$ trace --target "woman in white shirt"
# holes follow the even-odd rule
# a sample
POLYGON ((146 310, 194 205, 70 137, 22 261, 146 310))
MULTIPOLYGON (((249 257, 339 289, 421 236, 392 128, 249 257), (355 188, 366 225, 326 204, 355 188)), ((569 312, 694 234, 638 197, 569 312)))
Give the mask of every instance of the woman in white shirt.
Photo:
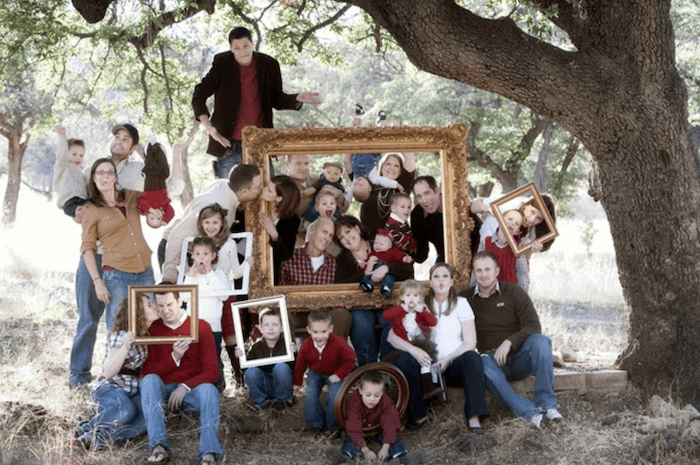
POLYGON ((390 332, 388 342, 396 348, 405 351, 394 358, 394 364, 406 375, 410 388, 408 411, 409 420, 419 426, 427 420, 427 405, 423 398, 420 370, 421 366, 428 366, 432 364, 440 369, 444 374, 446 384, 453 386, 463 386, 465 397, 464 410, 469 429, 474 432, 482 432, 480 419, 489 415, 484 389, 485 383, 483 369, 480 356, 476 351, 476 333, 473 311, 465 298, 457 296, 454 286, 453 271, 451 266, 445 263, 437 263, 430 269, 430 289, 425 299, 426 305, 437 318, 438 322, 431 332, 431 340, 436 344, 437 360, 433 360, 425 351, 411 344, 390 332))

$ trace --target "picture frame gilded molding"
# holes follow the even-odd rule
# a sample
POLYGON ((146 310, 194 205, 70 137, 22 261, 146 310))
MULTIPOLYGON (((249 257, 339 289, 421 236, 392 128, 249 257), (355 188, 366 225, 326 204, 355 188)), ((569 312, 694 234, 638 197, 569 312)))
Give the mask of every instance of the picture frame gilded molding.
MULTIPOLYGON (((265 180, 269 178, 269 157, 293 155, 317 155, 378 152, 414 152, 418 153, 435 152, 440 155, 441 183, 445 237, 445 260, 452 265, 455 271, 455 285, 459 291, 468 287, 471 271, 471 256, 470 233, 475 225, 469 216, 470 200, 468 194, 468 179, 466 149, 468 127, 460 123, 443 127, 330 128, 262 129, 249 126, 244 128, 242 134, 243 162, 259 166, 265 180)), ((268 244, 267 235, 260 222, 262 212, 270 214, 268 204, 258 199, 246 205, 246 225, 259 240, 254 240, 253 253, 255 265, 251 271, 249 291, 249 299, 261 298, 277 294, 285 294, 288 311, 306 311, 322 308, 380 308, 387 306, 387 301, 378 293, 364 293, 354 284, 332 284, 320 286, 274 286, 272 251, 268 244)))

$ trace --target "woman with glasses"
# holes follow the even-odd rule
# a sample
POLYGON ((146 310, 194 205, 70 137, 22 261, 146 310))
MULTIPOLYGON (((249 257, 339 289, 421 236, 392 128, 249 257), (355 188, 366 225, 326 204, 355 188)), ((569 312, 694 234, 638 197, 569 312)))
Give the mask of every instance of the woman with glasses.
POLYGON ((122 300, 127 297, 129 285, 151 285, 155 284, 151 261, 151 252, 142 233, 138 207, 139 192, 121 189, 117 181, 116 167, 110 158, 102 158, 95 161, 91 169, 87 187, 88 199, 84 212, 82 226, 83 230, 81 250, 88 270, 91 276, 97 297, 106 304, 106 323, 109 330, 122 300), (102 248, 102 278, 98 271, 95 255, 100 244, 102 248))

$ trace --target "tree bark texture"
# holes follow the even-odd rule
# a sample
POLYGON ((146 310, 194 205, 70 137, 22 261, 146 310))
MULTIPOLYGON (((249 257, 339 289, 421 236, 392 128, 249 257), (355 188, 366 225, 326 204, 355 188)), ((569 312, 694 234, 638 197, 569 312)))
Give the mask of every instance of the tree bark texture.
POLYGON ((582 142, 593 156, 595 187, 610 222, 622 287, 630 309, 630 344, 618 361, 637 385, 659 380, 677 380, 685 399, 697 398, 700 393, 700 364, 696 363, 700 347, 700 246, 698 226, 700 195, 698 158, 690 142, 687 112, 687 91, 675 65, 673 29, 669 13, 671 0, 584 0, 577 2, 534 0, 543 8, 557 4, 560 14, 552 21, 568 35, 575 48, 569 52, 526 35, 509 19, 486 20, 448 0, 352 0, 392 34, 412 62, 422 70, 494 92, 526 106, 561 125, 582 142))
POLYGON ((27 141, 20 143, 21 136, 21 132, 11 128, 8 132, 2 131, 2 135, 8 139, 8 179, 5 193, 3 201, 2 224, 4 228, 11 227, 14 223, 16 219, 16 210, 21 180, 21 167, 23 155, 27 145, 27 141))

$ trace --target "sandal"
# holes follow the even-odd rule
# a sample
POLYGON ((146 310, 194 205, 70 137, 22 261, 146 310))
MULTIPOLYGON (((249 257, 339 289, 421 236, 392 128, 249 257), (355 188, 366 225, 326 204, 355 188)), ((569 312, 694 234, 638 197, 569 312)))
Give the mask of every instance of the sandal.
POLYGON ((151 464, 155 463, 158 464, 164 464, 169 462, 170 457, 166 449, 162 445, 158 444, 153 448, 150 456, 146 459, 145 464, 151 464))

